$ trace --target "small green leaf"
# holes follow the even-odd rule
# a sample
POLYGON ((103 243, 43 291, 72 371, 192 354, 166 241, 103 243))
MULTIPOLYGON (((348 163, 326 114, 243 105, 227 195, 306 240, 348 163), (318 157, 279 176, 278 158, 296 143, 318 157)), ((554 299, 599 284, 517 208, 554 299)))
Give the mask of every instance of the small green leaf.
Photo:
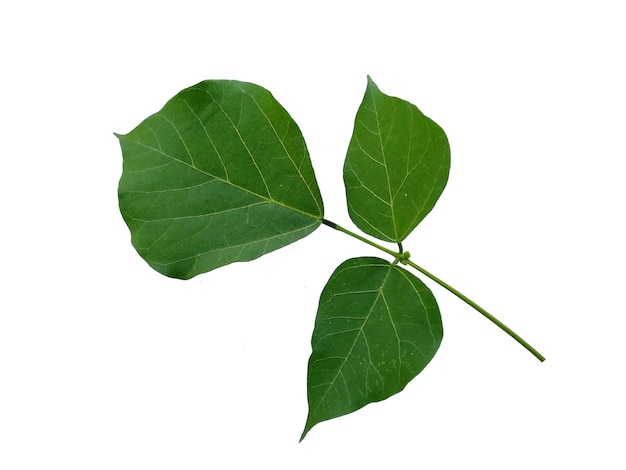
POLYGON ((336 269, 322 292, 312 339, 312 350, 308 371, 308 393, 309 413, 301 440, 315 424, 353 412, 370 403, 383 400, 403 390, 407 383, 423 370, 435 354, 442 340, 443 328, 437 303, 431 291, 416 277, 399 266, 380 259, 363 257, 347 260, 336 269))
POLYGON ((154 269, 168 276, 186 279, 233 262, 252 260, 306 236, 319 226, 323 217, 323 204, 304 139, 297 125, 286 111, 266 89, 250 83, 211 79, 181 91, 158 112, 145 120, 127 135, 118 135, 124 158, 123 172, 119 185, 120 210, 131 232, 132 242, 139 253, 154 269))
POLYGON ((367 234, 386 241, 397 242, 404 240, 432 209, 447 183, 450 165, 450 148, 445 133, 435 122, 423 115, 416 106, 403 100, 383 94, 369 77, 365 95, 356 115, 355 124, 344 167, 344 180, 346 188, 349 214, 354 223, 367 234))

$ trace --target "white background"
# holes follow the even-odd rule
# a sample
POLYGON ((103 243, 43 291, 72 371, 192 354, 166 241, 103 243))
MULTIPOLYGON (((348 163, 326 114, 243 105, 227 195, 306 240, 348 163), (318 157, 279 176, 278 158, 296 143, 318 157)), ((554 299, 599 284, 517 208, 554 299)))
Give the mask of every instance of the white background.
POLYGON ((6 2, 0 9, 1 266, 0 299, 0 469, 343 469, 347 468, 500 469, 625 469, 625 249, 626 15, 621 1, 386 1, 72 2, 6 2), (304 240, 255 261, 232 265, 185 282, 165 278, 152 270, 137 256, 117 207, 116 189, 123 159, 113 132, 126 133, 181 89, 211 77, 251 81, 270 89, 300 126, 309 147, 329 219, 349 227, 341 171, 355 113, 364 92, 368 73, 386 93, 412 102, 448 132, 453 160, 449 183, 436 208, 405 242, 412 259, 463 291, 516 330, 548 358, 543 364, 462 302, 431 283, 444 317, 445 337, 436 359, 401 394, 345 417, 320 424, 298 445, 306 414, 306 368, 318 295, 333 269, 348 257, 380 253, 324 226, 304 240))

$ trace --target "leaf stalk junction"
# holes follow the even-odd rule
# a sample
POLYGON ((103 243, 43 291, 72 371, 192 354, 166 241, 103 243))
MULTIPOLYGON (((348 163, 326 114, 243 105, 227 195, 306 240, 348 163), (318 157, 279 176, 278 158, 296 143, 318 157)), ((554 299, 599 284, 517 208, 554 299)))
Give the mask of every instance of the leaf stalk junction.
POLYGON ((527 342, 511 329, 475 302, 459 291, 425 269, 421 267, 409 259, 410 253, 404 251, 401 243, 398 243, 399 252, 396 252, 345 228, 324 218, 321 223, 361 241, 386 253, 394 257, 394 264, 399 263, 410 266, 447 290, 480 313, 519 343, 523 347, 536 357, 539 361, 543 362, 546 358, 541 354, 527 342))

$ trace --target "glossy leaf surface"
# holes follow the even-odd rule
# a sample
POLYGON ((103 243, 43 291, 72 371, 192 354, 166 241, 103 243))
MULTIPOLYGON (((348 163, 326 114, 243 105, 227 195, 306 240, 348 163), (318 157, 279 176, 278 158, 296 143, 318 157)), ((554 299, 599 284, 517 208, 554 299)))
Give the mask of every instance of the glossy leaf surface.
POLYGON ((302 438, 317 423, 353 412, 370 403, 383 400, 404 389, 408 382, 421 372, 435 354, 442 340, 443 328, 437 303, 431 291, 416 277, 404 269, 378 258, 364 257, 347 260, 335 270, 321 294, 312 340, 312 350, 308 371, 308 394, 309 412, 302 438))
POLYGON ((355 124, 344 166, 344 179, 350 216, 354 223, 364 232, 379 239, 392 242, 402 242, 432 209, 447 183, 450 165, 450 150, 446 134, 435 122, 423 115, 416 106, 403 100, 383 94, 369 77, 365 95, 356 115, 355 124))
POLYGON ((123 152, 123 172, 119 185, 119 203, 122 214, 131 232, 132 242, 139 253, 154 269, 168 276, 186 279, 232 262, 252 260, 306 236, 318 227, 323 217, 323 204, 304 139, 297 125, 286 111, 266 89, 250 83, 221 80, 209 80, 183 90, 168 102, 161 111, 149 117, 128 134, 118 136, 123 152))

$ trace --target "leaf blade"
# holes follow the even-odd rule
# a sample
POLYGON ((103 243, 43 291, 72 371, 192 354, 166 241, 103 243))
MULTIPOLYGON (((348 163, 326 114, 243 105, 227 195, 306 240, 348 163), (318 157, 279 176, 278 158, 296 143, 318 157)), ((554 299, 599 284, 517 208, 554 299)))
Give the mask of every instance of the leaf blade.
POLYGON ((321 295, 312 341, 312 352, 309 362, 307 387, 309 408, 306 424, 301 440, 317 423, 353 412, 370 403, 383 400, 401 391, 429 362, 437 351, 443 336, 443 328, 436 300, 428 288, 416 277, 402 268, 380 258, 352 258, 341 264, 331 276, 321 295))
POLYGON ((268 91, 251 83, 222 80, 208 80, 181 91, 158 112, 149 117, 126 135, 118 135, 124 158, 124 167, 118 190, 120 210, 131 232, 132 242, 139 253, 153 268, 165 275, 185 279, 233 262, 252 260, 306 236, 319 226, 323 217, 323 204, 304 139, 296 123, 268 91))
POLYGON ((350 218, 361 230, 370 235, 385 241, 402 242, 432 209, 447 183, 450 165, 450 148, 445 133, 435 122, 423 115, 417 107, 406 101, 383 94, 369 76, 367 89, 356 115, 354 128, 344 165, 344 180, 350 218))

